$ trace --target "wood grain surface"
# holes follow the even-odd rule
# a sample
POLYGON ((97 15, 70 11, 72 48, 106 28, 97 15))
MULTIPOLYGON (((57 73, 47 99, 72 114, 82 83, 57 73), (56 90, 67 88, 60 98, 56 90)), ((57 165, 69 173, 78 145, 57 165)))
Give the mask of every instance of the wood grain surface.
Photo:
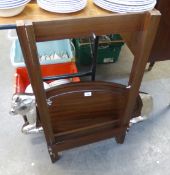
MULTIPOLYGON (((49 15, 43 19, 43 14, 37 18, 37 22, 32 18, 33 22, 29 21, 18 21, 17 26, 17 32, 20 40, 21 46, 31 82, 36 99, 41 121, 43 126, 47 142, 49 152, 52 162, 55 162, 58 158, 58 151, 112 137, 114 136, 118 144, 119 143, 123 143, 130 118, 132 116, 144 72, 147 61, 159 21, 160 17, 160 13, 157 11, 135 14, 110 14, 99 10, 100 13, 89 13, 93 8, 83 10, 84 12, 68 18, 49 18, 49 15), (127 32, 137 32, 137 37, 134 49, 135 58, 133 64, 128 85, 127 87, 113 83, 97 82, 92 82, 64 85, 60 88, 56 88, 45 91, 43 87, 43 83, 37 51, 36 45, 36 41, 41 41, 72 37, 95 34, 98 35, 112 33, 116 33, 127 32), (85 92, 90 92, 93 94, 87 97, 83 96, 85 92)), ((93 5, 90 0, 90 5, 93 5)), ((36 4, 29 4, 34 6, 36 4)))

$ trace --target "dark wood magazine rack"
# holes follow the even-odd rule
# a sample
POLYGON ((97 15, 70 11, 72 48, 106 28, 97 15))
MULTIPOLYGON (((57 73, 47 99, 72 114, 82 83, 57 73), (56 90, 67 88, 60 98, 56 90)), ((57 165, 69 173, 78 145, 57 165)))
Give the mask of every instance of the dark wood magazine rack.
POLYGON ((115 137, 118 143, 123 143, 126 132, 137 98, 139 94, 139 90, 147 61, 159 21, 160 15, 158 11, 153 11, 149 12, 136 14, 108 14, 89 17, 65 18, 66 19, 33 22, 27 21, 17 21, 17 31, 30 79, 36 99, 38 108, 48 147, 48 149, 52 162, 55 162, 58 158, 58 152, 67 149, 94 142, 111 137, 115 137), (138 34, 134 47, 135 48, 133 64, 128 85, 125 86, 113 83, 103 82, 83 82, 66 84, 45 91, 43 87, 43 81, 41 76, 40 65, 38 60, 36 44, 37 41, 41 41, 88 36, 92 35, 92 33, 96 34, 97 36, 106 34, 117 33, 123 34, 134 32, 138 34))

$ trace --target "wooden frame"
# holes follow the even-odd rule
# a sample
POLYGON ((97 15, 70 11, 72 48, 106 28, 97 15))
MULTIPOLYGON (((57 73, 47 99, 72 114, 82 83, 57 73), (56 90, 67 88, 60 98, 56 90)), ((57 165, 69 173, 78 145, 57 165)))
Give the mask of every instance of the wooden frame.
MULTIPOLYGON (((17 21, 17 31, 30 79, 36 99, 42 124, 47 142, 49 152, 52 162, 55 162, 58 158, 58 152, 70 148, 115 136, 118 143, 123 143, 127 127, 133 111, 139 91, 140 86, 149 54, 152 46, 153 41, 159 21, 160 15, 158 11, 153 11, 149 12, 136 14, 114 14, 92 17, 84 17, 47 21, 36 22, 24 21, 17 21), (41 75, 36 46, 36 41, 42 41, 58 39, 71 38, 83 36, 90 36, 93 32, 97 35, 116 33, 129 33, 128 32, 138 34, 133 49, 135 58, 133 64, 128 85, 123 88, 121 95, 125 93, 125 100, 124 109, 121 108, 121 116, 119 115, 119 124, 114 127, 114 121, 110 120, 102 123, 97 123, 91 126, 87 126, 69 131, 65 131, 61 134, 56 135, 60 141, 57 141, 51 122, 50 110, 47 100, 51 91, 45 92, 41 75), (90 134, 86 131, 96 130, 98 128, 94 134, 90 134), (107 131, 100 133, 107 125, 107 131), (65 142, 64 138, 68 138, 72 138, 65 142), (75 134, 80 134, 80 137, 75 137, 75 134), (80 133, 86 133, 83 137, 80 133)), ((94 82, 94 86, 97 84, 96 88, 105 87, 106 91, 111 88, 115 93, 117 87, 119 90, 123 87, 116 84, 113 85, 94 82)), ((83 85, 81 83, 77 86, 81 89, 83 85)), ((58 92, 59 89, 55 90, 51 90, 55 93, 53 95, 58 92)), ((86 84, 85 89, 90 86, 90 84, 86 84)), ((64 85, 61 89, 66 87, 64 85)), ((74 86, 69 88, 75 88, 74 86)))

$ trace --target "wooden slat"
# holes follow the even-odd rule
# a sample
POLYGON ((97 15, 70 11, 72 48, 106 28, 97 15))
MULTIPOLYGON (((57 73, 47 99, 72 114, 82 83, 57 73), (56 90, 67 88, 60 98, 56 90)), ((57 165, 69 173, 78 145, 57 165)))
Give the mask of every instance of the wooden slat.
POLYGON ((145 23, 145 19, 146 13, 142 13, 140 14, 120 14, 116 14, 101 16, 97 16, 89 18, 90 17, 73 18, 67 19, 63 19, 52 21, 39 22, 33 23, 35 31, 36 39, 36 41, 41 41, 59 39, 79 37, 92 35, 94 32, 96 35, 113 34, 111 33, 130 32, 139 31, 143 30, 144 25, 145 23))
POLYGON ((120 120, 111 120, 113 121, 109 121, 98 124, 90 125, 91 126, 82 127, 77 129, 66 131, 61 133, 55 134, 56 142, 68 139, 73 139, 78 136, 80 137, 80 135, 83 136, 81 135, 86 135, 90 133, 92 133, 96 131, 97 131, 101 132, 100 131, 105 128, 112 128, 116 126, 118 126, 119 123, 120 125, 120 120))
POLYGON ((135 53, 135 57, 132 68, 129 81, 129 87, 130 85, 129 93, 127 101, 127 104, 124 115, 124 120, 123 124, 127 123, 130 119, 135 103, 138 93, 139 95, 139 90, 142 80, 147 62, 152 46, 159 22, 160 18, 160 13, 157 11, 152 11, 146 22, 146 27, 144 27, 148 29, 141 32, 138 32, 138 38, 136 42, 135 53))
POLYGON ((37 104, 39 111, 40 117, 46 138, 48 144, 52 144, 54 140, 54 135, 52 131, 50 118, 49 116, 45 93, 44 91, 40 67, 38 57, 36 46, 33 29, 31 24, 27 24, 27 26, 25 27, 23 22, 21 21, 17 23, 17 31, 22 50, 27 68, 29 75, 30 80, 36 99, 37 104))
POLYGON ((122 129, 123 130, 128 126, 123 127, 125 128, 112 128, 100 130, 100 133, 99 131, 83 136, 68 140, 62 141, 52 145, 52 150, 55 152, 57 152, 72 148, 87 144, 92 143, 103 140, 104 139, 113 138, 111 137, 116 137, 122 133, 122 129))

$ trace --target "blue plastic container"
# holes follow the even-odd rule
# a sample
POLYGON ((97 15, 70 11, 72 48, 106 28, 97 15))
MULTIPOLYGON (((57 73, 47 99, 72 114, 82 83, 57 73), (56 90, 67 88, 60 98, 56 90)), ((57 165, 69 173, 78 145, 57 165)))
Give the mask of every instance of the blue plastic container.
MULTIPOLYGON (((63 40, 59 40, 43 42, 39 42, 35 43, 37 44, 38 53, 41 66, 42 65, 53 64, 60 63, 64 63, 73 61, 75 59, 74 56, 74 47, 72 44, 71 40, 67 39, 63 40)), ((10 54, 12 65, 16 67, 24 67, 25 65, 22 52, 21 49, 20 44, 18 39, 17 39, 13 41, 13 42, 11 50, 11 56, 10 54)))

